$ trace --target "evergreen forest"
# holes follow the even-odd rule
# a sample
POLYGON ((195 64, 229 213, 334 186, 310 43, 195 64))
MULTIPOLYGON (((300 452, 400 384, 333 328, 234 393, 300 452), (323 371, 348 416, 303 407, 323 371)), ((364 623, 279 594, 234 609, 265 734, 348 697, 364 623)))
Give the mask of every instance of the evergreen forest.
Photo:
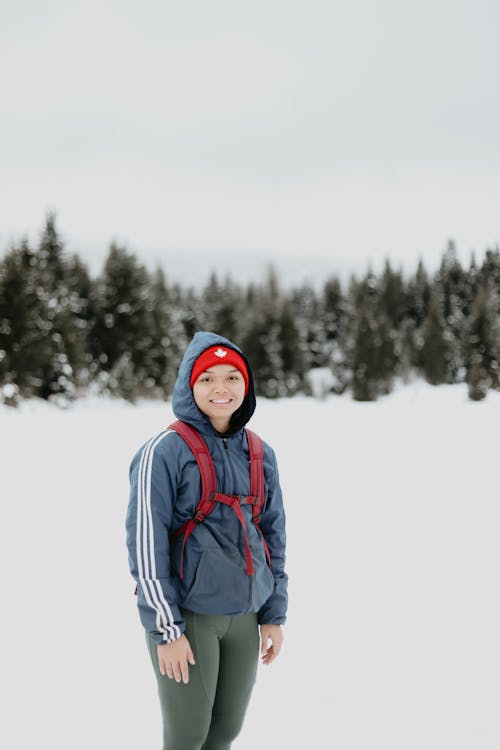
POLYGON ((80 256, 67 254, 53 214, 48 215, 36 248, 25 239, 13 244, 0 259, 0 402, 14 406, 23 398, 37 397, 63 404, 86 394, 111 394, 133 401, 140 397, 163 398, 170 396, 183 350, 196 330, 213 330, 237 342, 250 358, 258 395, 270 398, 285 397, 301 393, 319 395, 350 393, 355 400, 371 401, 391 392, 395 384, 419 377, 434 385, 466 382, 470 399, 483 400, 490 389, 500 389, 500 249, 488 249, 479 265, 472 255, 468 269, 459 262, 454 244, 450 240, 436 272, 429 274, 420 260, 414 273, 406 277, 387 260, 381 273, 366 272, 362 278, 351 277, 345 285, 333 274, 317 289, 305 283, 285 290, 272 266, 260 283, 241 284, 213 273, 201 289, 189 288, 169 279, 160 267, 151 273, 127 248, 112 243, 100 274, 93 279, 80 256))

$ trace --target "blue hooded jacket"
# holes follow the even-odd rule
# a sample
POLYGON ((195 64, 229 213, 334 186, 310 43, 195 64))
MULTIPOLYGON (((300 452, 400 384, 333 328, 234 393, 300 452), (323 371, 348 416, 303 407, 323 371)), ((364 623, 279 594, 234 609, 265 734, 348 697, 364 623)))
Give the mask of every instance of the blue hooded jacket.
MULTIPOLYGON (((173 642, 185 631, 181 608, 204 614, 237 615, 257 611, 260 624, 281 624, 285 622, 287 605, 287 576, 285 572, 285 517, 275 455, 271 447, 264 442, 264 470, 266 499, 261 517, 260 527, 268 544, 272 566, 270 570, 260 534, 252 522, 251 506, 242 504, 255 573, 250 577, 246 572, 242 527, 232 509, 218 502, 204 521, 196 526, 185 547, 183 558, 184 577, 179 576, 181 538, 171 541, 168 536, 192 517, 201 495, 201 477, 193 454, 179 434, 167 429, 145 443, 133 458, 130 469, 130 498, 126 523, 130 570, 137 583, 138 605, 143 625, 157 643, 173 642)), ((222 336, 209 332, 199 332, 194 336, 183 357, 174 389, 172 405, 176 417, 196 427, 206 442, 214 463, 219 493, 248 496, 250 489, 249 454, 244 427, 253 414, 256 404, 252 373, 246 358, 239 348, 222 336), (249 388, 242 405, 232 417, 229 430, 223 435, 217 432, 207 417, 196 405, 190 385, 191 368, 202 352, 215 344, 234 349, 242 355, 248 367, 249 388)))

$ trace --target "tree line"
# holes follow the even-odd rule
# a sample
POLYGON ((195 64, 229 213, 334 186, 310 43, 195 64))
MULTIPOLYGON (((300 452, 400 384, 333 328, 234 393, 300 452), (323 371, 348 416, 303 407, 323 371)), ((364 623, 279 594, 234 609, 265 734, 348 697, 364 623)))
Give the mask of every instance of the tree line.
POLYGON ((244 285, 213 273, 201 290, 170 281, 160 267, 151 273, 131 251, 112 243, 101 272, 94 279, 78 254, 67 254, 53 215, 48 215, 37 247, 32 247, 26 239, 12 245, 0 261, 0 401, 15 405, 20 398, 38 397, 63 403, 89 393, 112 394, 133 401, 139 397, 167 397, 171 394, 182 352, 196 330, 213 330, 239 343, 251 361, 258 395, 273 398, 313 392, 325 394, 350 392, 355 400, 371 401, 391 392, 396 382, 420 376, 433 385, 466 382, 470 399, 483 400, 490 389, 500 389, 500 249, 487 250, 479 266, 472 255, 468 269, 459 262, 453 241, 445 249, 438 270, 429 275, 421 260, 413 274, 406 278, 387 261, 378 276, 371 270, 343 285, 334 274, 326 279, 319 290, 307 284, 282 289, 276 271, 271 268, 261 282, 244 285))

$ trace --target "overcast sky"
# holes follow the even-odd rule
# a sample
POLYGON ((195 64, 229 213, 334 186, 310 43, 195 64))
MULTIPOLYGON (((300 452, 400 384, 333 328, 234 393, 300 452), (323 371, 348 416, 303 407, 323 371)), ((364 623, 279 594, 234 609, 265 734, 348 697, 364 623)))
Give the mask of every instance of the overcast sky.
POLYGON ((235 0, 53 1, 0 0, 0 133, 0 251, 25 234, 36 240, 48 210, 55 210, 66 244, 98 269, 112 239, 124 243, 147 262, 163 258, 169 275, 184 281, 215 268, 240 272, 268 259, 281 268, 310 268, 310 274, 380 266, 386 256, 412 270, 421 256, 431 267, 437 263, 449 238, 455 238, 461 258, 468 262, 472 249, 478 257, 500 241, 500 81, 498 59, 500 4, 495 0, 363 0, 355 1, 235 0))

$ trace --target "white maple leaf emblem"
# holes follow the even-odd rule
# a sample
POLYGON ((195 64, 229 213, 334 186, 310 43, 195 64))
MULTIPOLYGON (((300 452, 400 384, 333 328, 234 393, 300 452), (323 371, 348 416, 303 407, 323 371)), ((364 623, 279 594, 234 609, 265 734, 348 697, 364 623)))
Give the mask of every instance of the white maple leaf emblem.
POLYGON ((219 347, 214 353, 214 355, 220 358, 224 358, 227 354, 227 351, 219 347))

